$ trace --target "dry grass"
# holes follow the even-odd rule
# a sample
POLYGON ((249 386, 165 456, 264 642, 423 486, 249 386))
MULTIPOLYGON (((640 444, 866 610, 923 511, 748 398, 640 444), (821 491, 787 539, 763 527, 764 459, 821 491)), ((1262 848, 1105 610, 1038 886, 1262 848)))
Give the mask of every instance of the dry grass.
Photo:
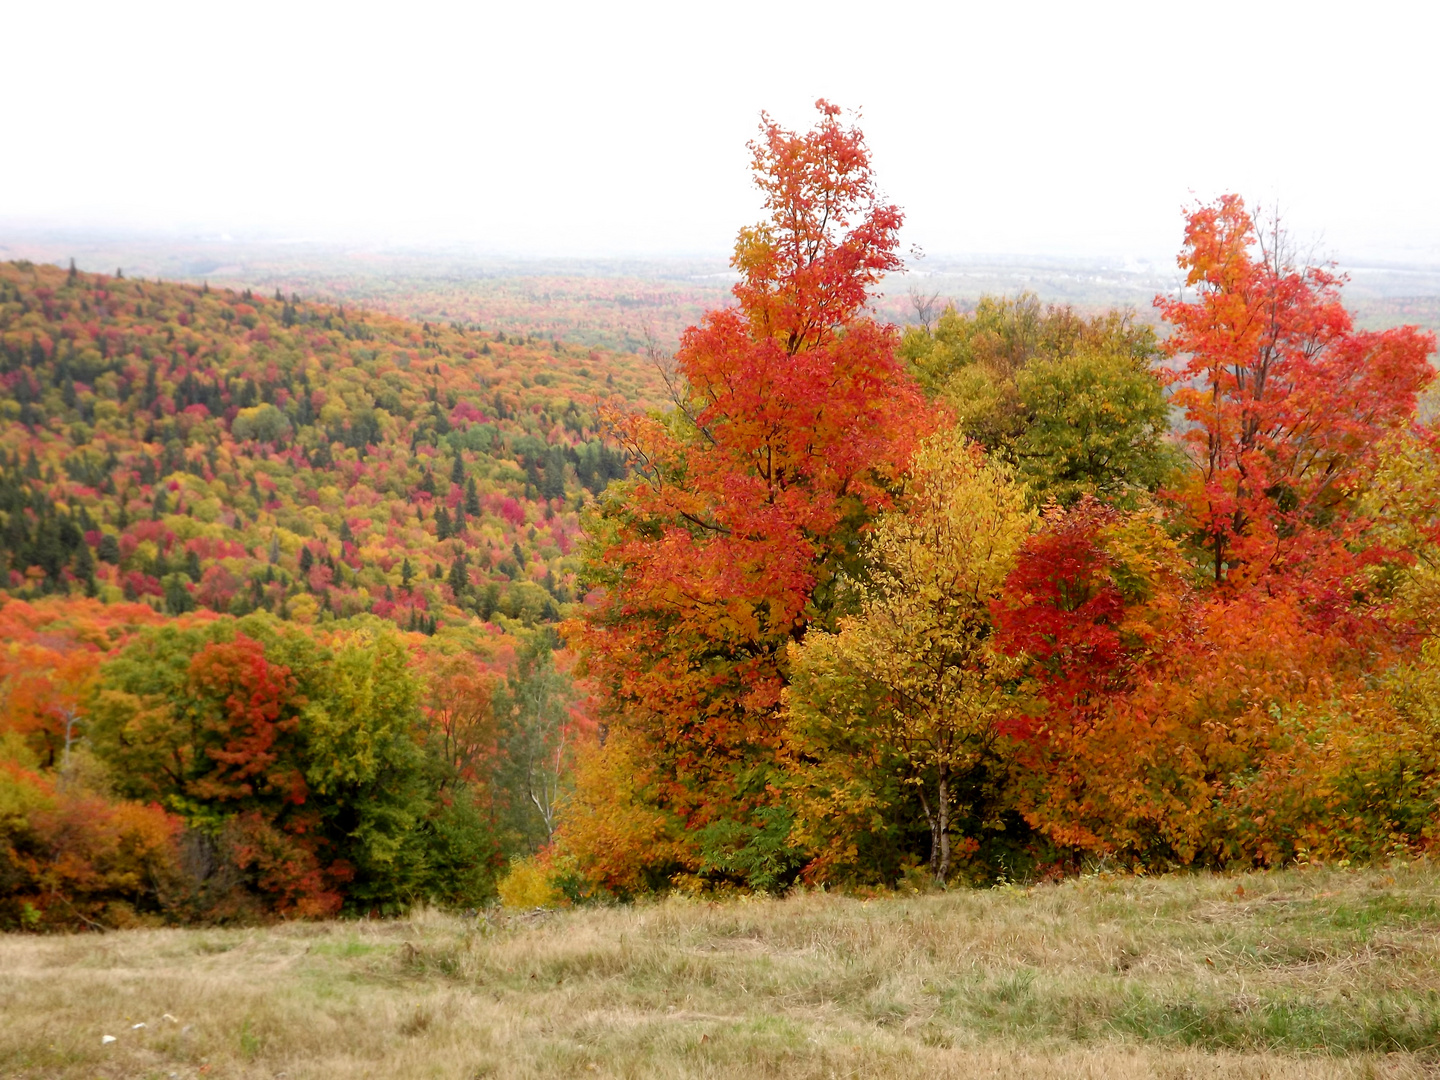
POLYGON ((0 939, 0 1077, 447 1077, 1032 1077, 1440 1077, 1440 871, 1421 863, 1361 872, 1310 870, 1241 877, 1091 878, 1029 889, 999 889, 866 902, 819 894, 718 905, 689 900, 491 920, 422 913, 403 921, 284 925, 265 929, 133 931, 101 936, 0 939))

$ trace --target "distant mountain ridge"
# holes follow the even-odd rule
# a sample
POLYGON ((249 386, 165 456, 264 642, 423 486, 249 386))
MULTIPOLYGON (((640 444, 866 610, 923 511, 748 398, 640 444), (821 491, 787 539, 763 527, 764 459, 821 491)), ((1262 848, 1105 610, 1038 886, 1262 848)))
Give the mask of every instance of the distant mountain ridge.
MULTIPOLYGON (((727 257, 531 258, 491 253, 458 244, 442 248, 294 240, 228 239, 118 234, 107 236, 0 225, 0 256, 65 264, 73 255, 82 267, 99 270, 123 265, 126 275, 275 291, 363 306, 410 319, 460 323, 473 329, 560 339, 569 343, 626 352, 644 351, 650 342, 673 350, 685 328, 698 322, 705 310, 733 303, 727 257)), ((1145 321, 1157 321, 1151 300, 1180 286, 1181 277, 1171 255, 1124 256, 933 252, 922 258, 909 258, 907 273, 888 277, 875 304, 881 317, 901 325, 924 321, 915 304, 934 298, 937 313, 949 301, 968 311, 983 294, 1014 296, 1028 290, 1047 303, 1070 304, 1089 314, 1130 306, 1145 321)), ((1440 262, 1418 249, 1413 263, 1373 258, 1352 258, 1339 266, 1352 276, 1344 295, 1359 324, 1372 330, 1410 323, 1440 331, 1440 262)))

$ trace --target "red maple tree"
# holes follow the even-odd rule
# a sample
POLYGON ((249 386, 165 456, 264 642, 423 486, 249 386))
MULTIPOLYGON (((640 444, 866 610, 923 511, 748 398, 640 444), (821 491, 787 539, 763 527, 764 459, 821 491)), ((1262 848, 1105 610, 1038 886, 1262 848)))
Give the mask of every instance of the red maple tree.
POLYGON ((1276 225, 1262 232, 1238 196, 1228 195, 1189 214, 1180 262, 1195 299, 1156 297, 1161 314, 1174 328, 1164 347, 1175 360, 1173 402, 1184 410, 1188 426, 1182 437, 1195 466, 1194 477, 1177 492, 1181 508, 1191 522, 1215 580, 1241 584, 1303 573, 1310 586, 1342 580, 1351 561, 1343 543, 1351 537, 1353 497, 1372 463, 1382 435, 1411 421, 1417 395, 1434 375, 1426 359, 1435 347, 1435 337, 1408 326, 1379 332, 1356 330, 1339 294, 1343 279, 1327 268, 1295 266, 1286 256, 1284 235, 1276 225))
POLYGON ((607 721, 641 742, 649 759, 663 763, 658 800, 693 827, 761 802, 780 731, 787 645, 830 619, 837 576, 854 559, 863 526, 886 501, 929 417, 921 394, 895 357, 896 332, 867 313, 867 298, 882 274, 899 269, 897 232, 903 215, 878 197, 863 134, 841 122, 839 108, 820 100, 818 125, 805 134, 786 130, 766 116, 751 149, 757 183, 765 197, 766 221, 741 231, 732 263, 742 276, 734 290, 738 306, 710 312, 684 335, 676 359, 675 411, 667 417, 616 415, 611 420, 642 474, 613 496, 595 562, 600 585, 580 635, 607 702, 607 721))

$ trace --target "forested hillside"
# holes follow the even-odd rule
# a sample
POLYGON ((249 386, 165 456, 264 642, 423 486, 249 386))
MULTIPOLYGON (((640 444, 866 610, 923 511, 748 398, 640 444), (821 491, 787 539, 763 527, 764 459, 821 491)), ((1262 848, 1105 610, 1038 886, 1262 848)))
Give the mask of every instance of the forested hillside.
POLYGON ((624 464, 598 437, 593 402, 613 395, 639 403, 657 397, 657 379, 638 357, 460 330, 284 299, 89 275, 23 263, 0 265, 0 507, 9 591, 21 597, 80 591, 108 600, 139 600, 175 615, 198 606, 239 615, 262 608, 302 622, 369 611, 412 628, 501 612, 529 623, 552 620, 574 596, 576 514, 584 499, 624 472, 624 464))
POLYGON ((0 926, 120 926, 139 918, 222 920, 393 909, 420 899, 475 905, 493 894, 496 869, 550 841, 575 735, 589 723, 553 626, 575 603, 580 508, 627 466, 598 436, 595 404, 603 398, 640 406, 654 399, 659 377, 636 357, 423 324, 289 299, 66 272, 54 266, 0 264, 0 745, 0 926))

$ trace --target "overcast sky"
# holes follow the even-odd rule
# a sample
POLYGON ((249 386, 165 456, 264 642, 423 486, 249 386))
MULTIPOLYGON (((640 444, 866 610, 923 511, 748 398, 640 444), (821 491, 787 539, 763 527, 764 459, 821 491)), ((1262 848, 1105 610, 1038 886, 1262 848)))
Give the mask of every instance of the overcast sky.
POLYGON ((1284 207, 1293 230, 1342 258, 1440 261, 1440 200, 1436 200, 1439 6, 1433 3, 932 3, 756 2, 388 4, 13 2, 4 14, 7 99, 0 169, 0 232, 17 224, 162 228, 186 233, 429 242, 452 239, 515 255, 702 254, 727 252, 738 226, 757 217, 744 148, 764 108, 792 126, 809 126, 817 96, 861 109, 881 186, 909 214, 905 240, 932 252, 1171 256, 1179 244, 1183 203, 1229 190, 1284 207))

